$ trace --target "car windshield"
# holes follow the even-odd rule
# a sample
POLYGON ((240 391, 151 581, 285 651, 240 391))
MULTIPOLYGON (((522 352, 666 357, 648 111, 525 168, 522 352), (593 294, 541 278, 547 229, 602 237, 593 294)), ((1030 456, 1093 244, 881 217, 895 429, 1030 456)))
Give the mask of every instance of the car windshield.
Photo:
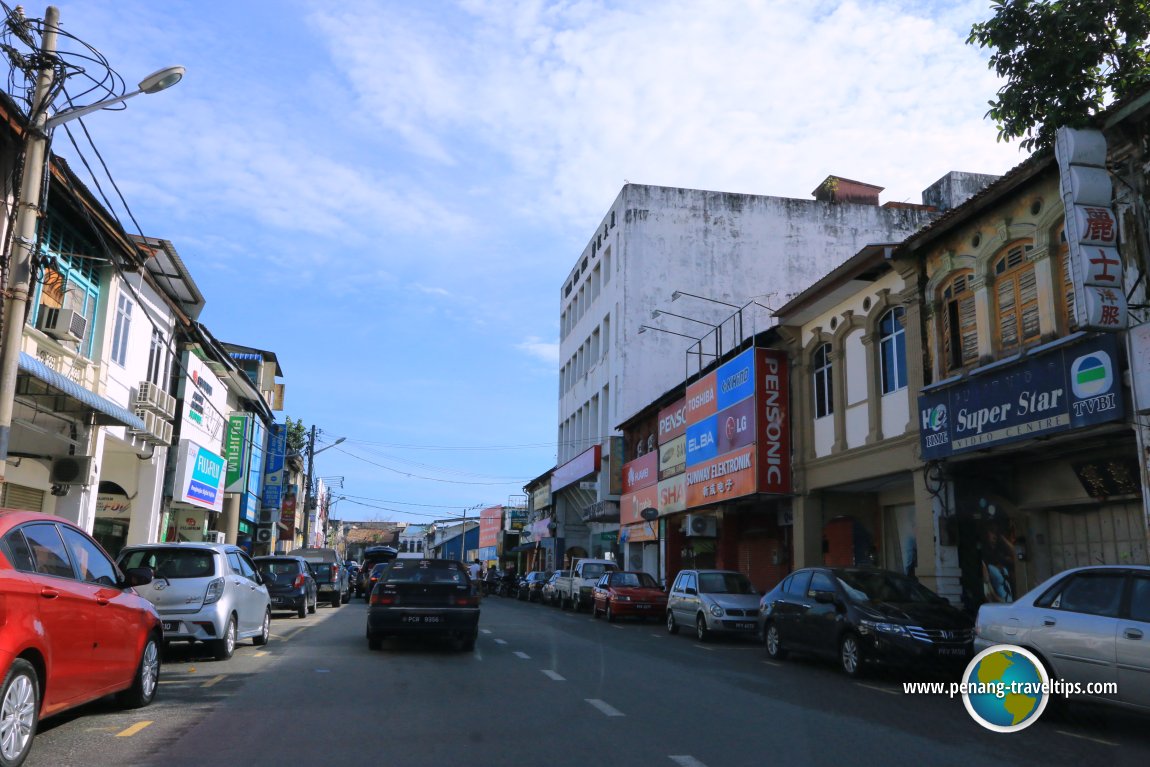
POLYGON ((756 593, 750 582, 745 575, 738 573, 699 573, 699 593, 720 594, 724 593, 744 595, 756 593))
POLYGON ((467 573, 456 563, 439 563, 423 561, 409 563, 397 560, 390 568, 385 580, 388 584, 409 583, 436 584, 463 584, 467 582, 467 573))
POLYGON ((840 583, 850 598, 857 602, 873 601, 877 602, 930 603, 939 601, 940 597, 910 577, 886 571, 842 571, 837 574, 840 583))
POLYGON ((607 570, 609 566, 602 564, 590 564, 583 566, 581 573, 581 578, 600 578, 607 570))
POLYGON ((120 567, 125 570, 140 567, 148 567, 153 569, 156 578, 173 579, 184 579, 210 577, 215 574, 214 553, 210 550, 199 548, 146 548, 128 551, 122 558, 120 567))
POLYGON ((640 587, 657 588, 658 586, 653 577, 646 573, 639 573, 626 572, 611 574, 609 581, 609 585, 615 587, 640 587))

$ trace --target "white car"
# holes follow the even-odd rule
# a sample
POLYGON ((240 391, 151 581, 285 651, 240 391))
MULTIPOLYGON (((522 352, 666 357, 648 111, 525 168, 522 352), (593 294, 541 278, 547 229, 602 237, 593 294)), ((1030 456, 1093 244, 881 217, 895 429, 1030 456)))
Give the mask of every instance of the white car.
POLYGON ((266 644, 270 636, 270 598, 262 577, 244 550, 234 545, 183 542, 134 545, 121 550, 118 562, 121 570, 147 566, 155 572, 151 584, 137 588, 138 593, 155 606, 162 621, 165 644, 172 641, 201 642, 208 644, 217 660, 231 659, 238 640, 251 638, 256 646, 266 644))
POLYGON ((986 603, 979 608, 975 629, 975 652, 1000 644, 1016 645, 1038 654, 1053 682, 1059 680, 1085 685, 1089 683, 1111 683, 1116 692, 1093 692, 1079 697, 1150 712, 1150 566, 1094 566, 1067 570, 1053 577, 1012 603, 986 603))

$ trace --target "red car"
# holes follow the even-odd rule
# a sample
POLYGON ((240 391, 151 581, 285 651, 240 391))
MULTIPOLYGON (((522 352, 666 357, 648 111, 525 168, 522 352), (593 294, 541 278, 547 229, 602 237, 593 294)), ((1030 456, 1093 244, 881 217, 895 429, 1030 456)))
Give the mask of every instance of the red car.
POLYGON ((155 697, 160 669, 161 623, 155 608, 132 589, 150 582, 153 576, 147 567, 121 573, 106 552, 86 532, 60 517, 26 511, 0 510, 0 675, 0 764, 20 765, 30 751, 39 720, 114 693, 123 707, 134 708, 148 705, 155 697))
POLYGON ((608 621, 613 621, 618 617, 629 616, 643 618, 651 616, 661 620, 666 612, 667 602, 667 595, 652 576, 644 572, 630 571, 605 573, 597 583, 592 594, 592 610, 594 617, 598 618, 601 612, 607 616, 608 621))

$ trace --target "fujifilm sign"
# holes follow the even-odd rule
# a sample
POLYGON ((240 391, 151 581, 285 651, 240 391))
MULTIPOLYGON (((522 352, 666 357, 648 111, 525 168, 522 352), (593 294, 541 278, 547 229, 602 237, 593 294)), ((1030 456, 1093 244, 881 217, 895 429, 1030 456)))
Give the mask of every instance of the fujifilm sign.
POLYGON ((952 386, 927 392, 919 397, 920 435, 924 460, 930 460, 1061 431, 1118 420, 1124 417, 1123 399, 1116 367, 1119 361, 1118 348, 1112 336, 1104 335, 1048 351, 952 386))

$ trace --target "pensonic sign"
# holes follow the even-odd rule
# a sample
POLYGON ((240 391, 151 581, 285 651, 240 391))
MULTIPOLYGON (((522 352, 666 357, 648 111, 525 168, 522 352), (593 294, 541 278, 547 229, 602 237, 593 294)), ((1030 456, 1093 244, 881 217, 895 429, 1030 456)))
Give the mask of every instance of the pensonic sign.
POLYGON ((686 462, 687 508, 704 506, 755 493, 790 493, 790 440, 787 403, 788 371, 785 353, 777 350, 754 348, 744 352, 693 384, 687 390, 686 462))

